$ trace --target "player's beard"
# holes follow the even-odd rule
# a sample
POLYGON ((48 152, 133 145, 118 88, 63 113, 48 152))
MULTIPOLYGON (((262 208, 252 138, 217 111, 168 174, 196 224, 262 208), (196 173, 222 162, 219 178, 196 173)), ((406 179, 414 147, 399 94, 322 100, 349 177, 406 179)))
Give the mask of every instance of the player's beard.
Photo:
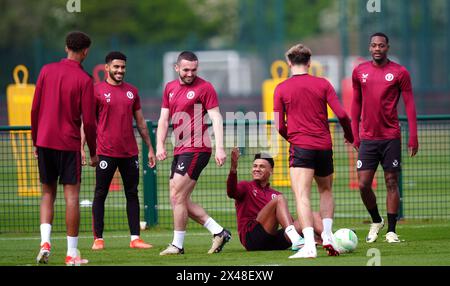
POLYGON ((115 73, 111 71, 109 72, 109 76, 115 83, 119 84, 123 81, 124 75, 124 73, 116 73, 115 73), (116 74, 117 74, 121 75, 121 79, 118 79, 116 76, 116 74))
POLYGON ((377 64, 381 64, 386 61, 387 57, 386 54, 379 54, 378 53, 379 57, 375 57, 375 54, 372 54, 372 58, 377 64))
POLYGON ((190 77, 182 77, 179 75, 180 80, 185 84, 187 85, 191 85, 195 80, 196 78, 196 76, 190 77))

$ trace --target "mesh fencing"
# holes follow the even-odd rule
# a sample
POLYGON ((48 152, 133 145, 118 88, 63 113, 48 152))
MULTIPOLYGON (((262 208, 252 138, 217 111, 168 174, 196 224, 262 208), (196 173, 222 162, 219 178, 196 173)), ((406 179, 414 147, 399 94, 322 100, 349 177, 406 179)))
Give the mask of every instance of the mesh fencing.
MULTIPOLYGON (((400 190, 401 194, 401 216, 408 220, 422 219, 445 220, 450 219, 450 116, 424 116, 419 118, 418 130, 420 147, 418 155, 410 159, 407 152, 407 121, 402 118, 402 173, 400 190)), ((0 127, 0 232, 39 232, 40 184, 36 161, 34 157, 29 127, 0 127)), ((192 194, 192 201, 202 206, 218 223, 228 228, 236 228, 236 215, 233 200, 226 196, 226 182, 230 165, 229 155, 232 146, 241 146, 241 156, 239 160, 238 180, 251 180, 251 169, 254 153, 273 150, 273 143, 270 137, 261 136, 265 129, 271 128, 270 122, 245 123, 243 128, 233 122, 233 129, 226 127, 225 134, 226 151, 228 155, 226 164, 221 167, 216 166, 213 154, 207 166, 203 171, 192 194)), ((360 198, 355 168, 357 153, 344 143, 342 128, 334 120, 330 124, 333 139, 334 173, 333 191, 335 202, 335 219, 341 222, 360 221, 369 221, 369 216, 360 198)), ((173 220, 169 195, 169 180, 173 146, 170 139, 166 140, 167 160, 158 163, 156 171, 151 171, 145 164, 142 153, 142 142, 136 131, 140 155, 140 178, 139 191, 141 218, 150 225, 165 229, 172 229, 173 220), (155 210, 150 219, 148 214, 149 210, 155 210), (148 180, 147 176, 154 176, 153 180, 148 180), (149 201, 148 197, 156 198, 149 201)), ((116 230, 128 231, 126 212, 126 202, 120 175, 116 173, 105 206, 105 231, 116 230)), ((278 149, 271 185, 287 197, 291 213, 296 217, 294 196, 290 188, 287 151, 289 146, 281 140, 277 139, 278 149)), ((95 185, 95 168, 83 167, 80 197, 81 215, 80 231, 92 231, 92 203, 95 185)), ((65 231, 65 211, 64 194, 59 184, 53 227, 53 231, 65 231)), ((379 166, 373 186, 377 197, 380 213, 385 216, 386 212, 386 191, 383 172, 379 166)), ((313 183, 312 202, 313 209, 318 211, 319 199, 317 189, 313 183)), ((188 229, 203 227, 189 219, 188 229)), ((156 125, 148 123, 154 137, 156 125)))

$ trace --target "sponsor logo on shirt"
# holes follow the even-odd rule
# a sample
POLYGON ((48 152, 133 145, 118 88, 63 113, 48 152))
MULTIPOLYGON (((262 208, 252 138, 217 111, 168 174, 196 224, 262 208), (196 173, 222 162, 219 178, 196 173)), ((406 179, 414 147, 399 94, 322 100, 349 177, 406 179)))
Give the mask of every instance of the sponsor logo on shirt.
POLYGON ((177 165, 177 169, 180 171, 183 171, 185 167, 183 162, 177 165))
POLYGON ((109 103, 111 99, 111 93, 104 93, 104 97, 105 97, 107 103, 109 103))
POLYGON ((186 96, 187 96, 187 99, 191 99, 194 98, 195 94, 195 92, 193 91, 189 91, 186 96))
POLYGON ((99 167, 104 170, 105 169, 108 167, 108 163, 104 160, 102 160, 101 162, 100 160, 99 167))
POLYGON ((365 83, 366 83, 366 82, 368 78, 369 74, 364 74, 363 72, 362 77, 362 82, 365 83))
POLYGON ((258 192, 257 189, 253 189, 253 191, 252 192, 255 197, 256 197, 258 192))
POLYGON ((386 81, 390 82, 391 81, 394 79, 394 75, 391 73, 389 73, 385 75, 385 77, 386 81))
POLYGON ((394 167, 398 167, 399 163, 398 160, 394 160, 392 163, 393 168, 394 167))
POLYGON ((130 91, 129 92, 128 90, 126 94, 129 99, 133 99, 134 98, 134 94, 130 91))
POLYGON ((357 162, 357 167, 359 170, 362 166, 362 162, 363 161, 359 160, 357 162))

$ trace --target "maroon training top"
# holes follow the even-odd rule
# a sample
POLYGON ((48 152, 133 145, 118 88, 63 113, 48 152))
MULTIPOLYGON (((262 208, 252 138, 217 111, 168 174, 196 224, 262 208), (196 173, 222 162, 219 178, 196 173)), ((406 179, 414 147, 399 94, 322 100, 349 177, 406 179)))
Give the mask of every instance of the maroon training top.
POLYGON ((80 63, 76 61, 63 58, 60 62, 52 63, 43 66, 40 72, 36 86, 31 113, 31 125, 33 142, 34 146, 49 148, 57 150, 70 151, 80 151, 81 147, 81 137, 80 132, 81 122, 83 121, 86 140, 92 157, 96 154, 96 131, 95 102, 93 81, 89 74, 84 71, 80 63))
POLYGON ((329 105, 339 120, 344 130, 344 136, 349 142, 353 142, 353 138, 351 130, 350 119, 342 107, 332 85, 326 79, 306 74, 295 75, 281 83, 276 88, 274 94, 274 112, 279 114, 275 118, 277 121, 277 128, 282 136, 293 145, 306 149, 315 150, 327 150, 332 149, 332 142, 329 129, 328 118, 327 103, 329 105))
POLYGON ((353 87, 353 97, 351 114, 352 116, 352 128, 355 139, 355 145, 359 146, 360 139, 373 140, 398 139, 401 138, 400 127, 398 118, 397 105, 401 94, 405 104, 408 121, 409 131, 409 147, 418 147, 416 112, 409 72, 402 66, 394 62, 390 61, 382 67, 376 66, 370 60, 359 65, 354 69, 352 77, 353 87))
POLYGON ((137 88, 123 81, 120 85, 112 85, 105 81, 95 84, 94 90, 96 99, 98 124, 97 135, 97 154, 111 157, 126 158, 138 155, 138 147, 134 133, 133 124, 134 112, 141 109, 140 100, 137 88))
POLYGON ((235 203, 239 237, 242 244, 245 246, 246 241, 245 236, 247 232, 252 230, 255 225, 255 221, 259 212, 274 198, 281 193, 269 187, 269 185, 262 187, 255 181, 242 181, 238 183, 237 174, 230 172, 227 181, 227 193, 228 197, 235 199, 235 203))
POLYGON ((217 94, 212 84, 199 77, 197 77, 192 84, 188 85, 180 83, 178 79, 172 81, 167 84, 164 91, 162 102, 162 108, 169 108, 170 120, 172 120, 175 139, 174 155, 190 152, 212 152, 211 144, 206 123, 203 119, 209 109, 219 106, 217 94))

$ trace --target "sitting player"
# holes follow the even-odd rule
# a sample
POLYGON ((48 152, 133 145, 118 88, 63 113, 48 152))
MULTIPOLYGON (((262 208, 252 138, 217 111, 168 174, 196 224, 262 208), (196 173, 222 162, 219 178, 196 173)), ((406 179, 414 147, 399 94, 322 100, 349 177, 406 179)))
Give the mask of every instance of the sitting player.
MULTIPOLYGON (((233 148, 231 155, 231 164, 230 171, 227 182, 227 193, 229 197, 235 199, 235 204, 237 216, 239 237, 242 244, 247 251, 262 250, 283 250, 291 247, 295 252, 304 245, 303 237, 300 236, 297 230, 302 229, 298 221, 294 221, 289 211, 286 199, 281 193, 271 188, 269 184, 270 175, 273 173, 274 161, 269 155, 263 154, 256 154, 253 164, 252 171, 253 181, 242 181, 238 183, 237 172, 239 153, 239 148, 233 148), (280 224, 283 229, 278 229, 280 224)), ((319 213, 314 213, 314 226, 316 234, 321 234, 323 227, 319 213)))

